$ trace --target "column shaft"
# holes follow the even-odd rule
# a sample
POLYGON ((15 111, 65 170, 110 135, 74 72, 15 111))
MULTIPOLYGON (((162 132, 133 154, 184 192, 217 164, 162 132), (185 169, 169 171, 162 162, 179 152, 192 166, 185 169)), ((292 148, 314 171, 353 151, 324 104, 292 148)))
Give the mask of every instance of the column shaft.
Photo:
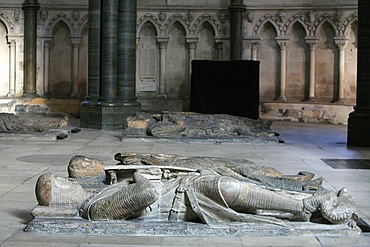
POLYGON ((118 20, 118 0, 104 0, 102 8, 102 29, 101 52, 101 89, 100 102, 96 103, 100 106, 118 106, 117 97, 117 42, 118 20))
POLYGON ((240 60, 242 59, 242 55, 243 27, 243 14, 245 11, 245 5, 241 5, 243 1, 236 0, 232 0, 229 8, 230 14, 230 60, 240 60))
POLYGON ((311 48, 310 51, 310 71, 309 88, 309 100, 313 100, 315 99, 316 73, 316 50, 315 48, 311 48))
POLYGON ((7 97, 14 97, 15 95, 15 90, 16 84, 15 86, 16 78, 16 42, 15 40, 11 40, 9 46, 10 50, 9 57, 9 91, 7 95, 7 97))
POLYGON ((44 96, 48 96, 50 92, 49 89, 50 70, 50 40, 45 40, 44 43, 44 76, 43 80, 44 80, 43 90, 43 94, 44 96))
POLYGON ((72 46, 72 51, 73 57, 72 55, 73 62, 72 60, 73 65, 72 70, 72 92, 70 96, 73 97, 79 97, 79 84, 78 86, 79 78, 79 50, 80 38, 74 38, 71 40, 72 46))
POLYGON ((137 8, 137 4, 136 0, 119 0, 118 7, 119 20, 118 21, 118 89, 118 93, 119 101, 125 106, 138 106, 141 104, 136 101, 136 24, 137 8))
POLYGON ((160 51, 160 61, 159 88, 159 93, 157 96, 157 97, 162 98, 167 98, 166 89, 166 83, 165 79, 166 73, 166 57, 168 41, 168 37, 157 38, 157 41, 159 45, 160 51))
POLYGON ((24 17, 24 78, 23 97, 31 97, 29 98, 37 97, 36 90, 36 67, 37 59, 36 61, 37 38, 37 11, 39 10, 40 6, 37 0, 26 0, 23 5, 24 17))
POLYGON ((340 100, 344 100, 344 95, 345 77, 345 51, 343 47, 340 47, 339 52, 339 80, 338 97, 337 95, 335 99, 334 97, 335 102, 337 100, 342 101, 340 100))
POLYGON ((100 95, 100 84, 101 78, 100 67, 101 51, 100 53, 101 45, 101 0, 89 0, 89 4, 88 23, 89 27, 88 46, 88 90, 86 98, 82 104, 85 105, 95 105, 100 95))

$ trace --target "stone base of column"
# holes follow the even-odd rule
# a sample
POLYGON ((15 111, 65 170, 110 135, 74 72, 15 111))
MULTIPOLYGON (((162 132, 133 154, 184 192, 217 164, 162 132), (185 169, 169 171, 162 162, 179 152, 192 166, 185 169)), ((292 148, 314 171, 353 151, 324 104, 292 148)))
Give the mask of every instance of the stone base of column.
POLYGON ((123 121, 126 115, 137 111, 141 111, 141 106, 119 106, 107 107, 95 106, 81 105, 80 110, 80 126, 83 128, 90 128, 106 130, 114 130, 123 129, 123 121))
POLYGON ((349 115, 348 123, 347 144, 349 146, 351 146, 370 147, 370 109, 369 109, 365 111, 361 110, 357 110, 355 107, 356 110, 349 115))

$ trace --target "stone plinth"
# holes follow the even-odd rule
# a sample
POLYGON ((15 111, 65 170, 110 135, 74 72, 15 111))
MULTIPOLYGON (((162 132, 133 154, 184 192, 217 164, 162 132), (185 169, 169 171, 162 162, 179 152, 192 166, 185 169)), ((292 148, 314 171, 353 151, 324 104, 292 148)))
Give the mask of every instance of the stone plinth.
POLYGON ((81 119, 80 123, 81 127, 85 128, 89 128, 109 130, 122 129, 123 125, 124 118, 126 114, 131 113, 136 111, 140 111, 140 106, 113 106, 109 107, 99 106, 88 106, 82 105, 80 108, 80 115, 81 119))
POLYGON ((279 226, 267 224, 242 223, 219 224, 212 226, 199 223, 179 222, 154 222, 132 221, 91 221, 74 218, 36 218, 26 226, 25 231, 29 232, 51 234, 87 234, 110 235, 139 236, 242 236, 246 237, 269 236, 306 236, 310 235, 321 236, 358 236, 362 231, 358 228, 350 228, 345 225, 332 225, 308 223, 295 223, 291 222, 284 226, 279 226))

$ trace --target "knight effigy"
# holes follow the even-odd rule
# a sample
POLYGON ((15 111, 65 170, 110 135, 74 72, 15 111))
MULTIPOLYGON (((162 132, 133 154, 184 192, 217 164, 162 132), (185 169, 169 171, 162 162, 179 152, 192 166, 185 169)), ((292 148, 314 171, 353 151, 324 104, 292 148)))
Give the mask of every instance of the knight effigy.
POLYGON ((165 154, 131 153, 117 153, 114 158, 120 163, 116 165, 104 165, 102 161, 81 156, 74 156, 68 166, 68 178, 59 177, 49 173, 42 174, 36 184, 36 195, 39 205, 33 213, 35 217, 40 216, 40 209, 52 208, 54 213, 59 209, 76 209, 75 217, 90 221, 128 222, 133 221, 156 222, 192 222, 211 226, 223 223, 252 223, 284 226, 288 222, 313 222, 319 224, 342 224, 355 229, 358 216, 355 205, 345 188, 338 191, 323 189, 321 178, 313 179, 314 174, 304 171, 294 175, 285 175, 273 168, 258 165, 248 160, 207 157, 193 157, 165 154))

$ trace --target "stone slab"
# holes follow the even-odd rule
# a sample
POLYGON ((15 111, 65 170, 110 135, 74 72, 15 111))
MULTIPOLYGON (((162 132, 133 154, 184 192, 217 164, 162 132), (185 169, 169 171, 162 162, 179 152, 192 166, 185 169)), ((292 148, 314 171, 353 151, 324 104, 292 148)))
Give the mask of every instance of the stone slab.
POLYGON ((106 235, 143 236, 240 236, 247 237, 270 236, 357 236, 361 234, 361 230, 357 228, 352 229, 345 225, 332 225, 308 223, 288 222, 286 226, 280 226, 268 224, 254 223, 239 223, 219 224, 211 227, 207 225, 199 223, 181 222, 160 222, 126 221, 90 221, 79 218, 36 218, 27 225, 24 231, 29 232, 47 234, 83 234, 106 235))
POLYGON ((147 136, 149 137, 147 137, 129 136, 126 135, 122 137, 121 142, 130 141, 154 142, 158 142, 181 143, 212 143, 216 144, 227 143, 281 143, 285 142, 281 140, 276 137, 268 137, 270 138, 265 137, 261 138, 255 137, 233 138, 228 138, 230 139, 224 138, 188 138, 184 137, 178 138, 172 138, 154 137, 147 136))
POLYGON ((13 133, 0 133, 0 140, 22 141, 53 141, 57 140, 57 136, 62 132, 58 132, 56 133, 33 133, 29 134, 13 133))

